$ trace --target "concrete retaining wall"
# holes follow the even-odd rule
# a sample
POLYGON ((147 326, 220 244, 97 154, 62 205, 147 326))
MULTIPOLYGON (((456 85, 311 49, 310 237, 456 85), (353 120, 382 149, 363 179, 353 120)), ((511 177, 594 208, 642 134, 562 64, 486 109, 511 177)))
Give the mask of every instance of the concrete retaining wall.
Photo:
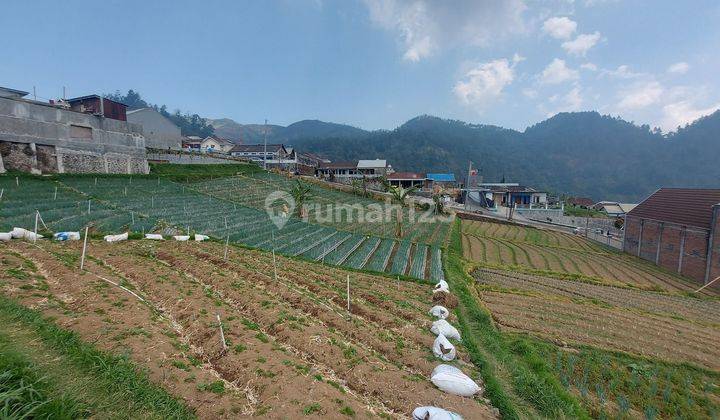
POLYGON ((142 128, 125 122, 72 111, 34 101, 0 98, 0 159, 5 170, 16 170, 39 173, 68 172, 125 173, 148 173, 148 167, 145 155, 145 140, 141 133, 142 128))

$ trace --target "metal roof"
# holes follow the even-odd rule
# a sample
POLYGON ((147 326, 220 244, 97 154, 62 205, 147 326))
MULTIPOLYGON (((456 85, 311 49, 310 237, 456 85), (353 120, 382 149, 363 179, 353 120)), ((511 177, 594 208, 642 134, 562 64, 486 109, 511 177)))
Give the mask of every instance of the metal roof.
POLYGON ((10 88, 0 86, 0 91, 4 91, 7 92, 23 97, 29 94, 29 92, 27 92, 10 88))
POLYGON ((720 202, 720 189, 669 188, 661 188, 646 199, 629 212, 628 216, 667 222, 688 226, 710 229, 712 221, 712 207, 720 202))
MULTIPOLYGON (((94 94, 90 95, 89 95, 68 99, 67 98, 67 102, 70 103, 81 101, 88 99, 98 99, 102 98, 98 95, 94 94)), ((127 107, 127 105, 121 102, 107 98, 108 97, 101 97, 105 100, 119 104, 124 106, 127 107)))
POLYGON ((387 167, 387 161, 383 159, 376 159, 372 160, 359 160, 357 164, 357 168, 383 168, 387 167))
MULTIPOLYGON (((236 145, 232 148, 230 152, 246 152, 261 153, 265 151, 265 144, 255 144, 253 145, 236 145)), ((282 144, 267 144, 267 151, 270 152, 276 151, 284 147, 282 144)))
POLYGON ((356 161, 351 161, 349 162, 325 162, 321 163, 319 167, 322 169, 322 168, 327 169, 356 169, 357 167, 358 162, 356 161))
POLYGON ((426 175, 427 179, 438 182, 455 182, 455 175, 452 173, 429 173, 426 175))

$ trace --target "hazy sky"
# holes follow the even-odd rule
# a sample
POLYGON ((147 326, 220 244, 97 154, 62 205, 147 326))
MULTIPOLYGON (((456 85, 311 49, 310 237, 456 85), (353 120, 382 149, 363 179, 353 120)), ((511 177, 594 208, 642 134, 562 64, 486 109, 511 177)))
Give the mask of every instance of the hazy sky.
POLYGON ((560 0, 556 1, 488 0, 335 0, 231 1, 52 1, 4 0, 0 20, 0 85, 30 91, 35 87, 41 99, 59 97, 65 85, 70 96, 136 89, 149 101, 215 118, 228 117, 242 123, 263 122, 286 124, 305 118, 352 124, 368 129, 393 128, 416 115, 424 114, 522 129, 560 111, 596 110, 668 130, 720 108, 720 1, 684 1, 560 0))

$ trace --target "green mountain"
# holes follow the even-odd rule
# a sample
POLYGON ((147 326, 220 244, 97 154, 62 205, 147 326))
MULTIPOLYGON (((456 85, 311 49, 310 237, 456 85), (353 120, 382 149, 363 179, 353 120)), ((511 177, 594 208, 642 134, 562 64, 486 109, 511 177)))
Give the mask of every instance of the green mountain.
MULTIPOLYGON (((289 144, 298 139, 305 138, 361 138, 367 136, 369 132, 352 126, 334 123, 323 122, 318 120, 303 120, 292 124, 286 127, 278 125, 267 125, 267 138, 268 142, 289 144)), ((231 119, 212 119, 208 120, 215 130, 215 134, 233 141, 248 144, 258 144, 264 142, 264 131, 266 126, 262 124, 240 124, 231 119)))
POLYGON ((387 158, 396 170, 424 172, 454 172, 459 179, 463 179, 469 162, 479 169, 485 181, 499 181, 503 178, 560 194, 583 195, 599 200, 639 201, 661 186, 706 187, 720 188, 720 110, 666 136, 646 125, 639 126, 627 121, 593 112, 562 113, 528 128, 524 132, 488 125, 479 125, 427 116, 414 118, 392 131, 367 132, 355 137, 298 136, 293 142, 293 146, 336 160, 387 158))

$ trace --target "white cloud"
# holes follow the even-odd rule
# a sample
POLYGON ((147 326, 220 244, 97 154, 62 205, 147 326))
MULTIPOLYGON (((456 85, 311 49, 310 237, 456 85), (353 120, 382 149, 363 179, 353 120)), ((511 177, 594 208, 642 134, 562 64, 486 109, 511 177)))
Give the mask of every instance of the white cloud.
POLYGON ((553 17, 548 19, 543 23, 542 30, 543 32, 548 34, 557 39, 569 39, 577 29, 577 23, 566 17, 553 17))
POLYGON ((597 66, 594 64, 590 62, 589 62, 581 65, 580 68, 591 71, 597 71, 597 66))
POLYGON ((518 63, 526 60, 526 57, 524 57, 520 55, 517 53, 515 53, 512 59, 513 63, 518 63))
POLYGON ((396 33, 403 48, 403 56, 406 60, 416 62, 433 55, 445 47, 472 45, 485 46, 495 41, 500 37, 525 31, 525 24, 522 15, 526 8, 523 0, 507 0, 499 2, 494 0, 458 0, 451 3, 440 0, 364 0, 372 22, 385 29, 396 33))
POLYGON ((601 33, 597 32, 597 31, 591 34, 582 34, 578 36, 572 41, 567 41, 562 43, 562 48, 565 49, 568 54, 579 56, 585 56, 587 52, 600 41, 601 37, 601 33))
POLYGON ((663 130, 670 131, 674 130, 679 126, 683 126, 694 121, 703 116, 709 115, 719 109, 720 109, 720 103, 717 103, 711 106, 702 108, 695 106, 691 100, 685 100, 668 104, 663 107, 663 118, 661 122, 661 127, 663 130))
POLYGON ((530 99, 532 99, 536 98, 538 94, 537 90, 530 88, 526 88, 522 90, 523 95, 530 99))
POLYGON ((659 102, 665 90, 661 84, 656 81, 649 81, 635 84, 629 88, 621 91, 619 94, 620 100, 617 106, 621 109, 626 110, 636 110, 650 106, 659 102))
POLYGON ((677 62, 668 67, 667 71, 668 73, 679 74, 684 74, 688 71, 690 67, 688 63, 684 62, 677 62))
POLYGON ((564 60, 557 58, 555 58, 542 72, 540 76, 540 80, 542 84, 557 84, 578 79, 579 75, 578 71, 570 68, 566 64, 564 60))
POLYGON ((631 71, 628 65, 620 65, 614 70, 603 70, 601 75, 606 75, 612 78, 625 79, 636 78, 646 76, 648 75, 644 73, 639 73, 631 71))
POLYGON ((484 63, 480 63, 468 71, 465 75, 465 79, 457 82, 453 90, 456 96, 466 105, 476 105, 480 111, 488 102, 501 96, 504 88, 514 80, 514 70, 507 59, 499 59, 484 63))
POLYGON ((538 105, 538 107, 542 113, 543 111, 548 118, 560 112, 571 112, 580 110, 583 103, 580 85, 575 85, 570 91, 563 95, 556 94, 548 98, 548 102, 550 105, 550 109, 544 104, 538 105))

